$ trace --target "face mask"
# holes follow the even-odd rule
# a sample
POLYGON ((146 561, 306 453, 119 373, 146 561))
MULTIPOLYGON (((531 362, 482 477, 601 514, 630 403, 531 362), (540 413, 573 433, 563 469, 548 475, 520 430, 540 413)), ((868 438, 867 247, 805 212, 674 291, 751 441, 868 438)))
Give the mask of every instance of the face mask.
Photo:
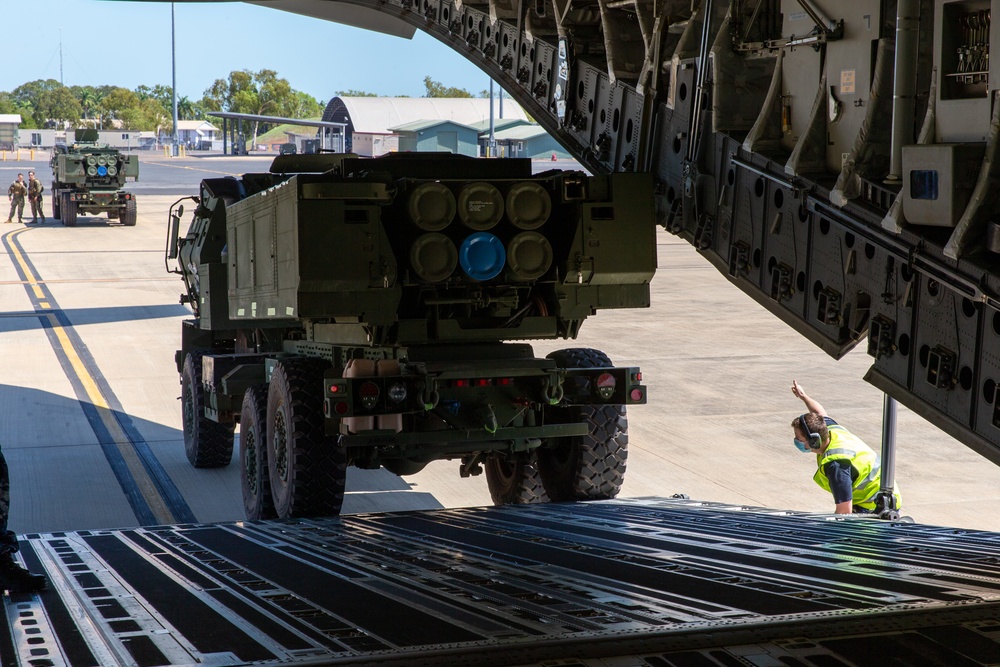
POLYGON ((794 444, 801 452, 808 453, 810 449, 807 444, 801 441, 796 438, 793 438, 794 444))

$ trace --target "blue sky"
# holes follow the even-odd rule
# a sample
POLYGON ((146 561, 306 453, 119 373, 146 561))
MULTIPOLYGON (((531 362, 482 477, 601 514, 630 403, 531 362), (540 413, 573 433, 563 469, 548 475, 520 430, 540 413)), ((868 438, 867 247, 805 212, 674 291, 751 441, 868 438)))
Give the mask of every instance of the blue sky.
MULTIPOLYGON (((197 101, 216 78, 225 78, 231 70, 273 68, 293 86, 325 102, 339 90, 358 89, 384 95, 424 95, 423 77, 428 76, 446 85, 465 88, 474 94, 489 87, 489 78, 457 53, 419 30, 411 41, 239 2, 215 3, 175 3, 177 37, 177 93, 197 101)), ((62 37, 63 82, 67 85, 118 85, 132 89, 139 85, 171 84, 170 3, 134 2, 99 0, 31 0, 21 5, 25 20, 0 39, 0 91, 10 91, 28 80, 60 78, 60 28, 62 37), (43 27, 27 29, 29 24, 43 27)))

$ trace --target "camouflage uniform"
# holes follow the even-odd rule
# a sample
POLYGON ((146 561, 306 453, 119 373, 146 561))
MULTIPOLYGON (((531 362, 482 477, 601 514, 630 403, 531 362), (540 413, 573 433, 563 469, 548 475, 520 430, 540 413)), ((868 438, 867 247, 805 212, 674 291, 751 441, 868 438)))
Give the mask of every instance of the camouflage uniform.
POLYGON ((38 179, 29 177, 28 190, 28 198, 31 210, 32 218, 32 222, 36 222, 40 216, 41 222, 45 222, 45 218, 43 210, 43 201, 42 194, 44 187, 38 179))
POLYGON ((10 497, 10 486, 9 482, 8 467, 1 451, 0 454, 0 555, 9 554, 19 551, 16 536, 12 531, 7 530, 7 522, 9 513, 10 497))
POLYGON ((27 185, 22 180, 15 180, 8 189, 8 196, 11 203, 10 213, 6 222, 11 224, 16 209, 18 217, 18 222, 22 222, 25 199, 28 193, 27 185))
POLYGON ((47 585, 47 580, 45 576, 29 572, 14 561, 13 556, 19 549, 18 541, 15 533, 7 529, 10 500, 10 489, 7 463, 0 450, 0 592, 6 590, 12 593, 24 593, 33 592, 45 589, 47 585))

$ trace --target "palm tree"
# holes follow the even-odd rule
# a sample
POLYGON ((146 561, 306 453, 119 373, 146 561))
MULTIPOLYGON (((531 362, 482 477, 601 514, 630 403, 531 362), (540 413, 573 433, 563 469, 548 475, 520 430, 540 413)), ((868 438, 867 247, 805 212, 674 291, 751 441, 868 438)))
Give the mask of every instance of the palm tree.
POLYGON ((182 96, 177 100, 178 118, 182 120, 191 120, 195 118, 194 107, 194 103, 186 96, 182 96))

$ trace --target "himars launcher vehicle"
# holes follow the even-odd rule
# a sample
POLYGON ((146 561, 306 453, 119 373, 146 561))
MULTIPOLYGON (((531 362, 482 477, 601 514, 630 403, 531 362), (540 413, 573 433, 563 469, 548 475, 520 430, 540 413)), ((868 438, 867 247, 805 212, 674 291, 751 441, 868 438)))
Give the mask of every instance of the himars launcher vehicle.
POLYGON ((647 401, 638 368, 615 368, 601 351, 572 347, 538 359, 527 340, 574 338, 584 320, 601 308, 647 307, 655 262, 652 180, 642 173, 589 177, 580 172, 553 172, 532 177, 528 160, 483 161, 445 154, 397 155, 368 160, 349 155, 278 156, 268 173, 204 180, 188 234, 179 238, 180 211, 172 216, 167 254, 177 261, 195 317, 184 323, 176 362, 181 375, 184 437, 189 462, 198 467, 227 465, 232 457, 234 424, 240 423, 243 493, 249 518, 327 515, 340 512, 347 465, 411 474, 437 459, 459 459, 462 476, 485 472, 495 503, 616 496, 623 480, 627 451, 626 405, 647 401))
POLYGON ((137 155, 125 155, 116 149, 98 144, 98 131, 91 129, 79 129, 74 131, 75 141, 71 144, 54 148, 50 162, 53 173, 53 181, 51 191, 53 214, 67 226, 75 226, 78 214, 105 214, 109 220, 118 219, 126 226, 134 226, 136 222, 136 200, 134 195, 124 190, 127 179, 137 180, 139 170, 139 160, 137 155))
MULTIPOLYGON (((593 308, 642 305, 652 267, 646 178, 630 172, 652 172, 657 222, 691 243, 738 287, 835 357, 868 337, 870 381, 994 462, 1000 462, 1000 62, 991 57, 993 0, 824 0, 644 1, 272 0, 267 6, 402 34, 420 28, 470 59, 495 79, 597 176, 504 174, 466 163, 365 161, 321 156, 328 163, 277 162, 268 174, 204 181, 189 235, 167 247, 178 254, 196 318, 184 326, 182 353, 187 444, 194 461, 224 458, 242 394, 241 439, 254 457, 244 477, 251 516, 268 510, 259 443, 270 432, 277 478, 295 480, 290 513, 314 509, 347 460, 406 471, 450 450, 470 473, 482 457, 500 499, 532 499, 531 489, 561 489, 579 453, 614 450, 609 439, 580 436, 574 425, 602 415, 621 425, 619 406, 645 394, 632 369, 603 369, 604 357, 584 350, 538 360, 521 340, 570 336, 593 308), (310 463, 307 454, 336 439, 332 455, 310 463), (483 231, 497 241, 466 242, 483 231), (488 226, 503 199, 505 214, 488 226), (289 433, 314 437, 290 444, 289 433), (512 191, 527 195, 511 207, 512 191)), ((714 665, 996 665, 1000 649, 1000 535, 892 521, 820 517, 683 500, 616 500, 357 516, 25 536, 21 555, 32 567, 45 567, 60 593, 7 602, 12 641, 0 641, 3 664, 183 664, 714 665)), ((614 489, 618 466, 604 465, 611 486, 574 477, 573 492, 614 489)))

